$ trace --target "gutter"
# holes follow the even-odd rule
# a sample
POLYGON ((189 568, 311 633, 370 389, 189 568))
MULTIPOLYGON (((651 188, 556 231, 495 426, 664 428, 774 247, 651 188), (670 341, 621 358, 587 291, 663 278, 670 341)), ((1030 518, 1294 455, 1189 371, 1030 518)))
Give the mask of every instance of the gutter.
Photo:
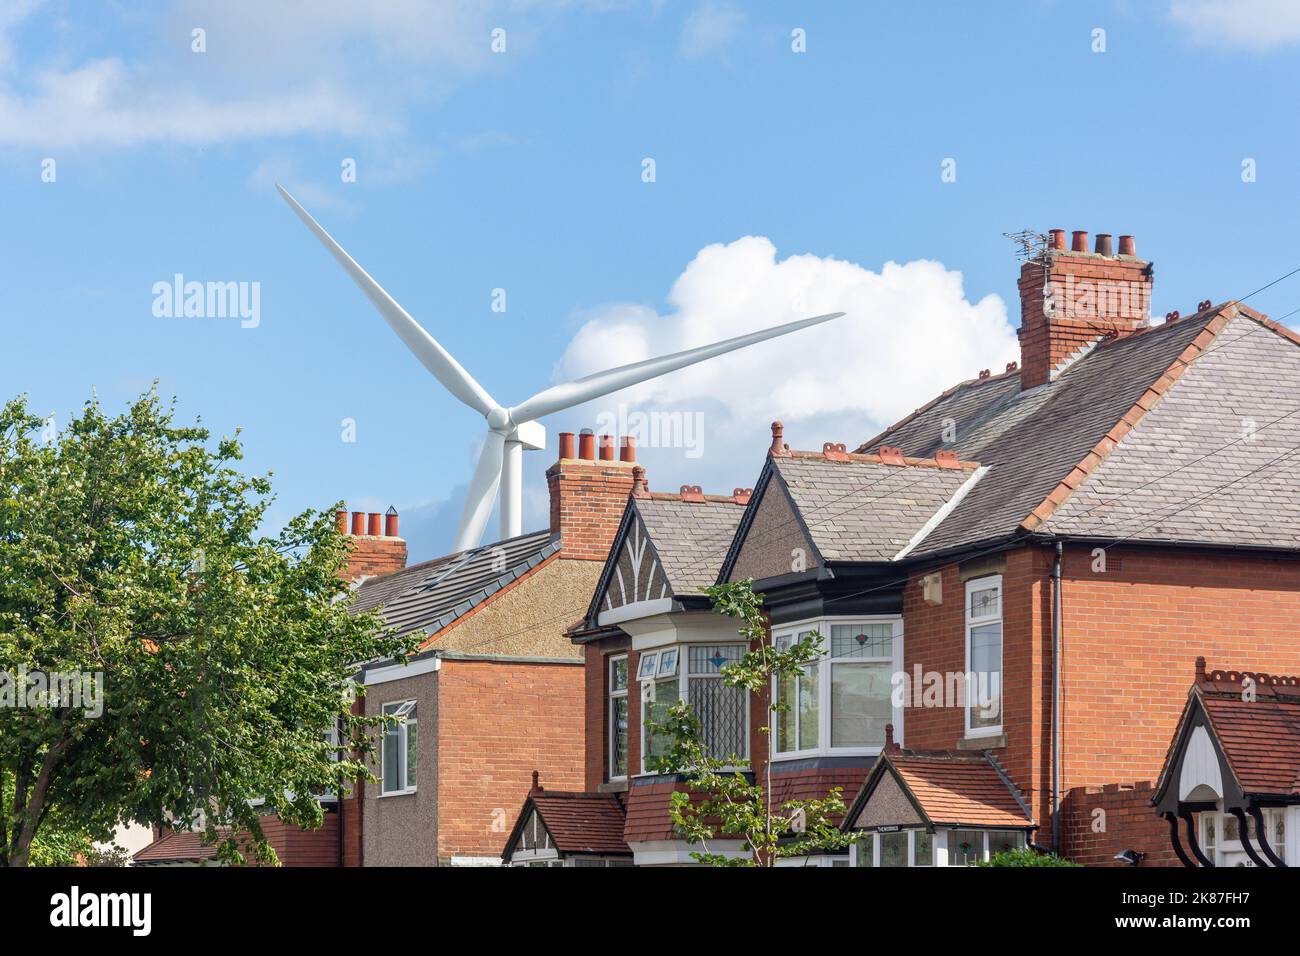
POLYGON ((1050 734, 1051 740, 1051 814, 1052 846, 1059 855, 1061 848, 1060 815, 1060 666, 1062 635, 1062 577, 1063 543, 1058 539, 1055 544, 1055 554, 1051 576, 1053 584, 1052 617, 1052 639, 1053 649, 1052 672, 1052 697, 1050 734))

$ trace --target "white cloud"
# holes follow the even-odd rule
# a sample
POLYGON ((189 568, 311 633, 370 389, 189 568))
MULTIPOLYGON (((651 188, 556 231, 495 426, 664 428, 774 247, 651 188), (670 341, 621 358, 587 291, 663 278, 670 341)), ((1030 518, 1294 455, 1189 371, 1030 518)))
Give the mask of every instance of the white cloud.
POLYGON ((961 273, 934 261, 888 262, 877 272, 851 262, 802 254, 779 260, 771 240, 752 236, 703 248, 672 286, 667 315, 639 305, 617 304, 596 308, 571 341, 555 372, 559 380, 700 345, 806 316, 844 310, 844 317, 653 380, 586 407, 571 417, 572 426, 591 425, 599 415, 616 415, 620 402, 633 411, 698 411, 704 416, 705 438, 699 461, 677 448, 647 452, 653 487, 670 488, 680 481, 706 482, 725 492, 756 477, 769 422, 782 418, 791 447, 819 450, 823 441, 846 442, 851 448, 952 385, 1018 358, 1017 340, 1002 299, 993 294, 971 303, 964 294, 961 273))
MULTIPOLYGON (((43 61, 12 41, 15 30, 48 26, 41 18, 53 14, 37 0, 0 0, 0 143, 45 147, 122 146, 167 142, 202 144, 253 138, 283 138, 310 132, 371 137, 399 134, 408 108, 443 98, 460 80, 491 65, 490 30, 498 21, 510 24, 518 45, 527 43, 532 15, 577 4, 575 0, 500 0, 471 4, 450 0, 390 0, 370 4, 346 0, 268 3, 263 0, 183 0, 150 18, 153 30, 131 57, 75 53, 61 47, 58 57, 43 61), (191 30, 205 30, 206 53, 191 52, 191 30)), ((139 28, 124 19, 122 30, 139 28)))
POLYGON ((706 0, 686 18, 680 38, 680 51, 687 57, 699 57, 721 48, 730 41, 744 20, 743 13, 729 4, 706 0))
POLYGON ((1256 51, 1266 51, 1300 41, 1300 4, 1293 0, 1172 0, 1169 11, 1172 19, 1183 26, 1194 41, 1209 45, 1226 45, 1256 51))

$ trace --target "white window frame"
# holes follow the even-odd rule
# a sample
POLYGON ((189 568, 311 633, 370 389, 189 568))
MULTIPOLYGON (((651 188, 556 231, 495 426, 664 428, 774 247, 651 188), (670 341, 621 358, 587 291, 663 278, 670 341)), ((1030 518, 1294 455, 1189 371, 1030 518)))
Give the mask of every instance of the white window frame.
MULTIPOLYGON (((773 647, 780 640, 788 637, 797 642, 801 633, 816 630, 822 637, 824 652, 820 660, 814 666, 818 668, 818 731, 816 747, 782 751, 778 750, 777 714, 772 715, 772 748, 774 761, 797 759, 821 755, 849 755, 876 756, 882 751, 882 746, 856 747, 831 747, 831 670, 836 659, 831 656, 831 626, 849 626, 886 623, 892 624, 890 665, 894 674, 902 672, 903 658, 904 624, 902 615, 887 614, 816 618, 780 626, 772 631, 773 647)), ((892 706, 892 717, 895 742, 901 745, 904 739, 904 707, 892 706)), ((840 662, 880 663, 885 658, 848 658, 840 662)), ((771 686, 772 700, 776 699, 779 683, 774 679, 771 686)), ((796 741, 800 738, 796 729, 796 741)))
MULTIPOLYGON (((949 849, 950 835, 955 832, 972 832, 980 835, 978 862, 987 862, 990 857, 989 834, 1018 833, 1022 838, 1021 847, 1028 846, 1028 838, 1025 831, 1013 828, 995 829, 968 827, 953 828, 937 828, 931 832, 931 848, 932 856, 930 867, 958 866, 950 863, 949 849)), ((882 833, 908 832, 907 868, 915 868, 916 833, 925 831, 923 827, 901 827, 896 830, 887 830, 882 833)), ((871 867, 880 869, 880 852, 882 831, 871 830, 858 832, 859 837, 868 834, 873 834, 871 867)), ((850 866, 858 868, 860 847, 856 838, 849 844, 850 866)), ((964 867, 970 864, 959 864, 964 867)))
MULTIPOLYGON (((630 710, 629 689, 633 679, 630 669, 630 664, 626 674, 625 685, 622 690, 614 690, 614 676, 616 663, 620 661, 627 663, 630 658, 626 653, 609 656, 607 667, 607 733, 608 737, 606 779, 610 781, 626 781, 629 767, 625 767, 622 775, 616 775, 612 773, 615 763, 617 734, 615 720, 615 700, 622 699, 628 702, 627 725, 627 734, 630 740, 632 717, 630 710)), ((632 754, 626 753, 626 762, 630 764, 632 754)))
POLYGON ((998 693, 999 716, 997 725, 971 727, 971 714, 973 707, 978 707, 978 699, 972 701, 972 695, 978 695, 978 677, 975 683, 967 682, 965 702, 963 708, 965 737, 978 738, 997 736, 1003 734, 1006 701, 1005 696, 1005 653, 1006 631, 1004 616, 1005 594, 1002 574, 994 574, 971 579, 965 582, 963 612, 965 624, 964 637, 965 661, 964 675, 971 677, 971 641, 974 628, 996 623, 1000 626, 999 650, 998 693), (998 611, 996 616, 990 615, 975 617, 971 616, 971 595, 978 590, 986 590, 996 586, 998 593, 998 611))
MULTIPOLYGON (((638 719, 641 776, 654 775, 646 766, 648 736, 645 725, 646 707, 649 701, 644 690, 646 684, 652 685, 671 678, 676 681, 678 700, 689 700, 689 665, 682 667, 682 661, 689 661, 689 647, 737 646, 743 649, 747 646, 741 641, 720 640, 704 642, 698 641, 678 644, 643 653, 642 659, 648 654, 657 655, 658 659, 652 677, 638 677, 638 684, 641 689, 638 719), (659 674, 663 669, 663 659, 666 654, 673 654, 672 674, 659 674)), ((745 724, 743 737, 744 752, 737 755, 746 760, 750 760, 751 702, 750 695, 742 689, 744 704, 743 708, 745 724)), ((694 679, 709 680, 721 679, 720 675, 694 675, 694 679)), ((645 669, 639 661, 638 676, 645 669)), ((743 768, 724 768, 730 771, 743 768)))
MULTIPOLYGON (((1223 865, 1226 853, 1245 853, 1239 834, 1237 840, 1229 841, 1225 840, 1225 824, 1230 819, 1237 824, 1236 816, 1220 811, 1206 811, 1198 814, 1197 839, 1202 852, 1217 866, 1223 865), (1207 840, 1207 825, 1212 819, 1215 824, 1216 839, 1211 846, 1207 840)), ((1300 859, 1300 835, 1296 832, 1300 823, 1300 807, 1269 807, 1262 810, 1271 847, 1275 853, 1280 849, 1276 843, 1274 822, 1278 816, 1282 817, 1285 830, 1285 845, 1281 848, 1283 860, 1290 866, 1296 865, 1288 861, 1300 859)), ((1262 856, 1257 837, 1254 833, 1254 818, 1247 813, 1246 820, 1251 832, 1253 848, 1262 856)))
POLYGON ((393 728, 385 727, 380 749, 380 796, 397 796, 415 793, 417 789, 415 783, 410 778, 408 766, 409 742, 409 731, 412 726, 418 727, 418 718, 407 717, 416 707, 417 701, 413 699, 386 702, 381 705, 381 714, 405 718, 393 728), (401 764, 400 779, 405 787, 391 790, 386 788, 386 776, 383 764, 386 741, 390 733, 396 733, 398 737, 398 752, 401 764))

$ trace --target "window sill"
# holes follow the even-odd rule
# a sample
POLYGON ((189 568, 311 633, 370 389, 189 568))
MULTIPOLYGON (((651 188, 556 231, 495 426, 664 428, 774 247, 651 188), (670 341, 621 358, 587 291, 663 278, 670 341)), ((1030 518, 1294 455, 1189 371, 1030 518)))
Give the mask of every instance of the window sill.
POLYGON ((969 734, 965 737, 958 740, 956 746, 958 750, 980 751, 1008 747, 1007 737, 1004 732, 999 731, 994 733, 978 734, 969 734))
POLYGON ((774 754, 771 759, 773 763, 788 761, 797 761, 818 758, 856 757, 878 757, 884 748, 878 747, 821 749, 774 754))
POLYGON ((417 788, 412 787, 408 789, 396 791, 380 791, 379 798, 399 797, 413 795, 417 793, 417 788))

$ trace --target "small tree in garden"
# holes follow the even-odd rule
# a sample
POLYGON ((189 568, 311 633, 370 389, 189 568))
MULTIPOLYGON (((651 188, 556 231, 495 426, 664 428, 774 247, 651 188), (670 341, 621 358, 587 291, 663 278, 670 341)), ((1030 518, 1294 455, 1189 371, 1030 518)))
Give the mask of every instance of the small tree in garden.
POLYGON ((261 533, 271 499, 269 478, 244 476, 235 466, 243 455, 235 437, 213 442, 201 426, 179 426, 152 390, 115 418, 93 401, 59 433, 30 411, 22 398, 0 407, 0 867, 92 859, 91 840, 107 840, 123 822, 200 827, 225 861, 276 862, 257 819, 263 813, 309 828, 322 822, 319 794, 368 773, 363 757, 374 748, 367 730, 380 720, 351 715, 347 699, 356 662, 403 654, 410 644, 383 629, 374 615, 349 615, 346 584, 337 576, 348 549, 329 512, 303 512, 276 534, 261 533), (341 726, 346 750, 328 738, 341 726))
MULTIPOLYGON (((701 738, 699 719, 684 699, 670 706, 663 722, 649 724, 652 732, 668 739, 664 753, 647 761, 652 771, 685 776, 691 792, 673 792, 669 812, 677 830, 704 849, 691 854, 697 861, 716 866, 774 866, 778 859, 844 847, 849 840, 830 819, 845 812, 841 788, 835 787, 820 799, 787 800, 773 807, 771 768, 771 724, 757 728, 769 741, 769 754, 760 780, 744 772, 751 764, 734 753, 722 759, 709 755, 701 738), (710 840, 739 838, 749 856, 737 857, 709 851, 710 840)), ((785 649, 778 649, 768 640, 761 597, 753 592, 751 580, 712 586, 704 590, 714 601, 714 611, 740 620, 739 633, 749 644, 745 655, 722 670, 724 684, 745 689, 752 696, 768 692, 773 683, 794 677, 820 658, 823 639, 815 631, 785 649)), ((776 716, 789 710, 788 700, 769 701, 769 712, 776 716)))

